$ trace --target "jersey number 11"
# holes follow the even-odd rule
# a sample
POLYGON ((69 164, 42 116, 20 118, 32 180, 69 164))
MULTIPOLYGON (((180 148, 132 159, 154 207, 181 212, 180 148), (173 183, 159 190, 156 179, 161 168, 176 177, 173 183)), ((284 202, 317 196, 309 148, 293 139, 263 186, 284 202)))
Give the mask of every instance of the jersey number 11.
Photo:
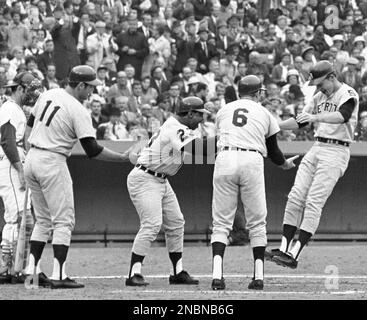
MULTIPOLYGON (((55 106, 54 109, 50 115, 46 123, 46 125, 48 128, 50 124, 57 111, 60 109, 60 106, 55 106)), ((46 102, 46 105, 42 113, 40 118, 40 122, 42 122, 47 111, 49 107, 52 102, 50 100, 46 102)))

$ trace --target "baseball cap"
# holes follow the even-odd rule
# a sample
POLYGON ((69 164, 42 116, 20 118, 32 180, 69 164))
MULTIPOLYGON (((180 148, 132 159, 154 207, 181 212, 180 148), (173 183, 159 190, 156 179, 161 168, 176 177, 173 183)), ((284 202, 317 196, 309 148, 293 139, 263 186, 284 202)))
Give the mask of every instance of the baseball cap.
POLYGON ((37 78, 29 72, 26 71, 18 73, 10 82, 3 87, 9 88, 8 87, 18 86, 20 85, 25 87, 30 85, 33 80, 37 78))
POLYGON ((182 100, 178 108, 177 113, 183 113, 191 111, 201 112, 202 113, 210 114, 210 112, 204 108, 204 104, 203 100, 198 97, 192 96, 191 97, 187 97, 182 100))
POLYGON ((311 79, 309 83, 309 86, 319 85, 327 76, 334 72, 334 68, 332 64, 328 61, 326 60, 322 60, 318 62, 317 62, 315 66, 312 67, 310 71, 310 75, 311 79))

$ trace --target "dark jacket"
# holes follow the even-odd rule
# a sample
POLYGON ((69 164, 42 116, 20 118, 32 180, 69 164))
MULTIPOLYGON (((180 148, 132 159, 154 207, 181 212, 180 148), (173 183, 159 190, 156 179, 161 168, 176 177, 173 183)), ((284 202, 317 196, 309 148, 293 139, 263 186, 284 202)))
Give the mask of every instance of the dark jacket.
POLYGON ((46 75, 47 69, 47 65, 51 64, 55 64, 54 54, 53 52, 51 53, 45 52, 38 56, 37 61, 38 69, 45 75, 46 75))
POLYGON ((205 4, 204 2, 203 4, 204 0, 191 0, 192 6, 193 4, 194 10, 195 20, 199 21, 203 19, 205 16, 209 16, 210 14, 212 5, 210 0, 205 0, 205 4))
POLYGON ((149 54, 149 48, 147 40, 144 35, 138 32, 132 35, 129 31, 125 33, 120 33, 116 40, 116 43, 120 49, 116 52, 119 57, 117 65, 117 69, 118 71, 122 70, 126 64, 131 64, 135 69, 136 76, 140 81, 142 65, 146 56, 149 54), (136 49, 136 53, 133 55, 128 55, 127 52, 123 52, 122 49, 125 45, 132 49, 136 49))
POLYGON ((208 72, 208 67, 209 61, 214 57, 218 57, 219 59, 219 53, 214 45, 210 44, 207 44, 207 49, 208 53, 207 56, 204 50, 203 50, 201 42, 196 42, 194 47, 195 53, 195 58, 197 59, 198 63, 198 72, 204 74, 208 72), (205 69, 200 68, 201 65, 205 65, 205 69))
POLYGON ((69 74, 70 70, 75 66, 80 64, 80 60, 74 39, 72 35, 72 31, 70 28, 64 27, 57 22, 54 27, 51 31, 52 38, 54 42, 54 57, 56 68, 56 77, 58 80, 62 80, 66 78, 69 74))

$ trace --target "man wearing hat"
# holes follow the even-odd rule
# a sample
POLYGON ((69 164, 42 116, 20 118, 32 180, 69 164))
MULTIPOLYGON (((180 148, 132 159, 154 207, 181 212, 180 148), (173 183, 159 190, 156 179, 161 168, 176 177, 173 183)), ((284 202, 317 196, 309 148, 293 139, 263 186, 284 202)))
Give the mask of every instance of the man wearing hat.
POLYGON ((230 45, 234 42, 234 39, 228 36, 228 27, 226 22, 222 20, 217 22, 217 28, 216 43, 217 49, 220 53, 222 58, 223 57, 225 52, 230 45))
POLYGON ((87 51, 89 55, 88 57, 87 64, 91 66, 96 70, 101 63, 104 57, 107 56, 111 56, 113 52, 118 50, 117 45, 111 40, 109 35, 105 33, 105 29, 106 23, 100 20, 95 23, 96 32, 91 35, 87 37, 86 44, 87 51))
POLYGON ((353 57, 351 57, 346 61, 347 63, 347 70, 346 70, 341 73, 340 80, 353 88, 358 92, 362 82, 360 75, 357 72, 357 67, 359 63, 359 60, 353 57))
POLYGON ((291 118, 279 124, 282 130, 295 130, 313 122, 315 129, 315 142, 312 147, 303 158, 299 166, 293 187, 289 193, 283 220, 283 230, 280 248, 266 252, 266 258, 280 265, 294 269, 297 268, 301 252, 317 230, 324 205, 332 192, 337 182, 344 174, 348 166, 350 155, 350 145, 354 139, 354 134, 357 123, 359 107, 359 96, 353 88, 337 79, 337 74, 332 64, 328 61, 322 59, 311 70, 311 80, 309 84, 318 88, 311 101, 296 118, 291 118), (296 240, 297 228, 300 231, 296 240))
POLYGON ((195 55, 196 60, 197 58, 198 64, 198 71, 202 74, 204 74, 208 72, 208 64, 210 60, 214 57, 219 57, 219 53, 216 48, 216 47, 211 44, 207 43, 208 39, 209 31, 206 26, 201 26, 203 27, 200 27, 197 33, 199 36, 199 41, 195 43, 194 49, 195 55))
MULTIPOLYGON (((23 168, 23 164, 25 157, 25 151, 23 143, 25 133, 26 121, 26 117, 21 107, 22 102, 27 94, 27 89, 35 78, 30 72, 23 72, 16 75, 12 81, 3 87, 11 89, 11 96, 0 108, 0 196, 3 201, 5 210, 4 215, 5 224, 2 231, 0 274, 0 284, 9 283, 18 283, 23 278, 14 273, 14 266, 17 243, 19 223, 19 218, 22 214, 26 188, 23 168)), ((31 230, 33 226, 33 219, 30 210, 30 203, 27 199, 26 211, 26 217, 27 229, 31 230)), ((25 253, 24 269, 27 263, 28 255, 25 253)), ((29 242, 30 233, 26 235, 29 242)))
POLYGON ((96 141, 95 129, 93 127, 89 112, 82 104, 91 94, 99 82, 96 78, 96 72, 89 66, 81 65, 73 68, 70 73, 68 86, 64 89, 59 88, 46 91, 38 99, 27 123, 27 134, 30 133, 28 141, 31 147, 25 159, 24 172, 26 181, 32 193, 32 201, 35 213, 36 221, 31 237, 29 262, 26 272, 29 276, 29 281, 34 283, 38 278, 38 284, 56 289, 73 289, 85 287, 67 276, 65 267, 67 255, 75 222, 72 182, 66 161, 69 156, 74 145, 79 141, 88 157, 97 160, 121 162, 128 161, 128 152, 121 154, 100 146, 96 141), (41 270, 40 263, 43 250, 50 236, 51 230, 54 259, 53 273, 49 280, 41 270))
POLYGON ((303 69, 307 72, 309 72, 311 68, 315 65, 317 61, 315 56, 314 55, 314 51, 315 51, 314 47, 310 46, 308 46, 304 48, 301 53, 301 57, 302 57, 304 61, 303 65, 303 69))
POLYGON ((169 284, 178 285, 197 285, 199 281, 190 276, 188 272, 183 269, 184 218, 175 194, 169 182, 169 177, 175 175, 183 164, 184 151, 192 150, 191 145, 197 137, 194 131, 203 120, 203 113, 211 113, 204 108, 204 103, 199 97, 186 97, 181 102, 175 114, 166 120, 157 133, 150 139, 149 144, 136 150, 134 158, 136 163, 135 167, 128 176, 127 185, 130 197, 136 209, 140 222, 140 227, 133 243, 129 273, 125 283, 128 286, 144 286, 148 285, 142 274, 142 264, 150 250, 151 244, 156 238, 162 226, 165 231, 166 242, 169 258, 172 264, 172 272, 169 278, 169 284), (185 148, 188 144, 191 148, 185 148))

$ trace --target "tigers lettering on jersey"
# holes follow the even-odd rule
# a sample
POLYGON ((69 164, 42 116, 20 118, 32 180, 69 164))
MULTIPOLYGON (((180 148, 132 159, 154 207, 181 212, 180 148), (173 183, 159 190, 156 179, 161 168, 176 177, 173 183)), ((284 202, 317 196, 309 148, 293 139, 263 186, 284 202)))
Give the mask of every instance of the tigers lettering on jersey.
POLYGON ((315 137, 321 137, 335 139, 347 142, 352 142, 354 138, 354 131, 358 121, 359 101, 359 96, 353 88, 343 83, 338 90, 328 97, 321 91, 315 94, 309 106, 305 106, 304 112, 312 112, 312 114, 338 111, 341 106, 346 102, 352 98, 355 102, 355 107, 348 122, 339 124, 321 123, 315 123, 315 137))

